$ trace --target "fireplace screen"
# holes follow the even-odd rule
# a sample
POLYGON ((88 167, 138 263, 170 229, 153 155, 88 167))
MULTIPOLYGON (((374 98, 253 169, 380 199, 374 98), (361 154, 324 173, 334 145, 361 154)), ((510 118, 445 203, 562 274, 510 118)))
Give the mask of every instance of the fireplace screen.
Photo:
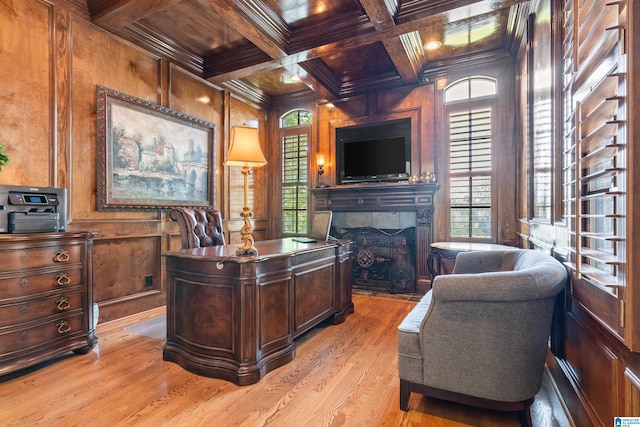
POLYGON ((352 265, 353 271, 353 283, 355 288, 393 293, 414 293, 416 289, 415 240, 415 227, 398 230, 384 230, 368 227, 348 229, 337 235, 340 239, 347 239, 354 242, 354 252, 352 265))

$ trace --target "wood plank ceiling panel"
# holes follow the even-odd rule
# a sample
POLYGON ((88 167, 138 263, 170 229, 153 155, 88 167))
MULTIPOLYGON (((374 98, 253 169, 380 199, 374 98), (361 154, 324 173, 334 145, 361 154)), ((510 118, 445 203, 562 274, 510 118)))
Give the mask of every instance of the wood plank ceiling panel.
POLYGON ((332 99, 383 89, 418 83, 431 73, 459 64, 468 65, 501 51, 508 55, 518 43, 526 18, 526 0, 277 0, 86 0, 89 13, 94 23, 215 83, 252 93, 257 102, 262 103, 293 93, 332 99), (432 40, 438 40, 443 46, 437 51, 425 51, 424 44, 432 40), (303 83, 292 83, 291 78, 296 73, 303 83))

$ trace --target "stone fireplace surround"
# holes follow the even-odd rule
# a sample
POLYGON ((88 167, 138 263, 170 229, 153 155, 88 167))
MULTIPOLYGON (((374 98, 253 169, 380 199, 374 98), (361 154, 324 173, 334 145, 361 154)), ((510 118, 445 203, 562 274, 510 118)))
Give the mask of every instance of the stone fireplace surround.
POLYGON ((388 231, 396 231, 414 228, 415 238, 407 240, 415 242, 415 292, 426 293, 431 287, 431 277, 427 267, 427 259, 430 246, 433 240, 432 220, 433 216, 433 198, 438 183, 417 184, 402 183, 377 183, 342 185, 311 190, 316 210, 333 210, 332 226, 337 232, 342 233, 348 230, 363 227, 388 231))

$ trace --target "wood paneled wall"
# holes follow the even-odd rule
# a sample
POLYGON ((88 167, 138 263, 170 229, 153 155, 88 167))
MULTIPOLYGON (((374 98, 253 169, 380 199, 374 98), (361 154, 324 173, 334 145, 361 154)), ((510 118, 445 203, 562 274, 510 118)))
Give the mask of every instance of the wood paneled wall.
MULTIPOLYGON (((241 172, 223 166, 230 126, 246 123, 261 128, 261 142, 268 144, 265 113, 234 98, 227 92, 155 56, 105 32, 89 22, 85 12, 63 0, 24 0, 16 2, 2 2, 0 10, 0 143, 6 146, 11 161, 0 173, 0 184, 65 187, 68 191, 68 227, 69 231, 92 230, 98 233, 94 246, 94 296, 100 307, 100 322, 120 317, 164 304, 164 273, 162 252, 180 247, 177 225, 170 221, 166 212, 133 211, 98 211, 96 196, 96 84, 212 122, 216 125, 216 206, 223 211, 228 242, 238 241, 243 186, 241 172), (146 287, 150 275, 152 284, 146 287)), ((265 171, 259 171, 252 175, 252 186, 261 190, 252 195, 256 239, 264 238, 265 232, 266 201, 265 171)))
MULTIPOLYGON (((419 86, 376 92, 327 103, 312 105, 302 103, 282 105, 272 111, 272 123, 276 124, 279 117, 294 108, 305 108, 315 112, 311 153, 324 153, 326 161, 324 179, 326 185, 333 186, 336 182, 336 159, 335 130, 341 127, 369 124, 401 118, 412 118, 412 173, 419 175, 423 172, 435 172, 441 184, 435 194, 434 201, 435 210, 433 221, 435 240, 444 240, 445 236, 441 226, 444 216, 449 214, 438 208, 447 194, 442 180, 446 162, 444 145, 443 89, 457 79, 471 75, 486 75, 496 78, 499 83, 499 100, 496 107, 498 117, 495 122, 498 126, 496 145, 496 162, 497 208, 496 222, 498 243, 515 245, 517 238, 517 185, 518 175, 515 167, 517 156, 515 112, 515 63, 509 59, 494 63, 479 65, 456 75, 449 75, 419 86)), ((310 186, 314 187, 317 183, 316 167, 312 155, 309 167, 310 186)), ((279 182, 275 177, 271 183, 273 189, 272 196, 275 206, 279 207, 279 182)), ((279 159, 280 153, 273 151, 271 155, 279 159)), ((279 217, 272 220, 279 221, 279 217)))
POLYGON ((398 89, 391 91, 384 91, 373 93, 367 96, 354 97, 342 102, 334 102, 332 106, 322 105, 318 112, 317 123, 318 129, 317 142, 317 152, 324 153, 328 163, 324 181, 330 185, 335 185, 336 179, 336 166, 335 133, 336 129, 341 127, 368 124, 408 117, 412 118, 412 172, 418 175, 423 172, 431 172, 435 170, 435 159, 434 84, 427 84, 413 88, 398 89))
POLYGON ((60 123, 67 131, 58 133, 53 125, 57 119, 57 112, 69 109, 67 92, 59 91, 55 76, 59 68, 68 75, 69 59, 60 54, 52 35, 64 39, 66 32, 67 18, 63 15, 60 19, 51 5, 37 1, 14 2, 12 9, 4 2, 0 10, 0 144, 5 145, 11 161, 0 173, 0 184, 27 183, 36 186, 53 186, 66 183, 66 168, 58 172, 57 160, 67 163, 67 153, 64 149, 68 144, 68 123, 60 123))

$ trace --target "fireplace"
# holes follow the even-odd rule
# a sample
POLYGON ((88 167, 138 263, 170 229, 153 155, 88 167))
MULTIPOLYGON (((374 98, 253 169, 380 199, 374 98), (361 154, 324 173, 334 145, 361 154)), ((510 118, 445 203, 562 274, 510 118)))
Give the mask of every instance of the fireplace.
POLYGON ((339 238, 351 240, 353 244, 352 275, 354 288, 359 289, 374 290, 391 293, 416 293, 415 240, 415 227, 398 230, 386 230, 369 227, 358 227, 334 234, 339 238))
POLYGON ((433 238, 432 224, 433 212, 433 197, 438 183, 414 184, 403 183, 391 183, 348 185, 311 189, 316 210, 333 210, 333 236, 352 240, 355 245, 352 266, 354 287, 398 293, 405 292, 425 293, 430 288, 431 282, 427 259, 433 238))

